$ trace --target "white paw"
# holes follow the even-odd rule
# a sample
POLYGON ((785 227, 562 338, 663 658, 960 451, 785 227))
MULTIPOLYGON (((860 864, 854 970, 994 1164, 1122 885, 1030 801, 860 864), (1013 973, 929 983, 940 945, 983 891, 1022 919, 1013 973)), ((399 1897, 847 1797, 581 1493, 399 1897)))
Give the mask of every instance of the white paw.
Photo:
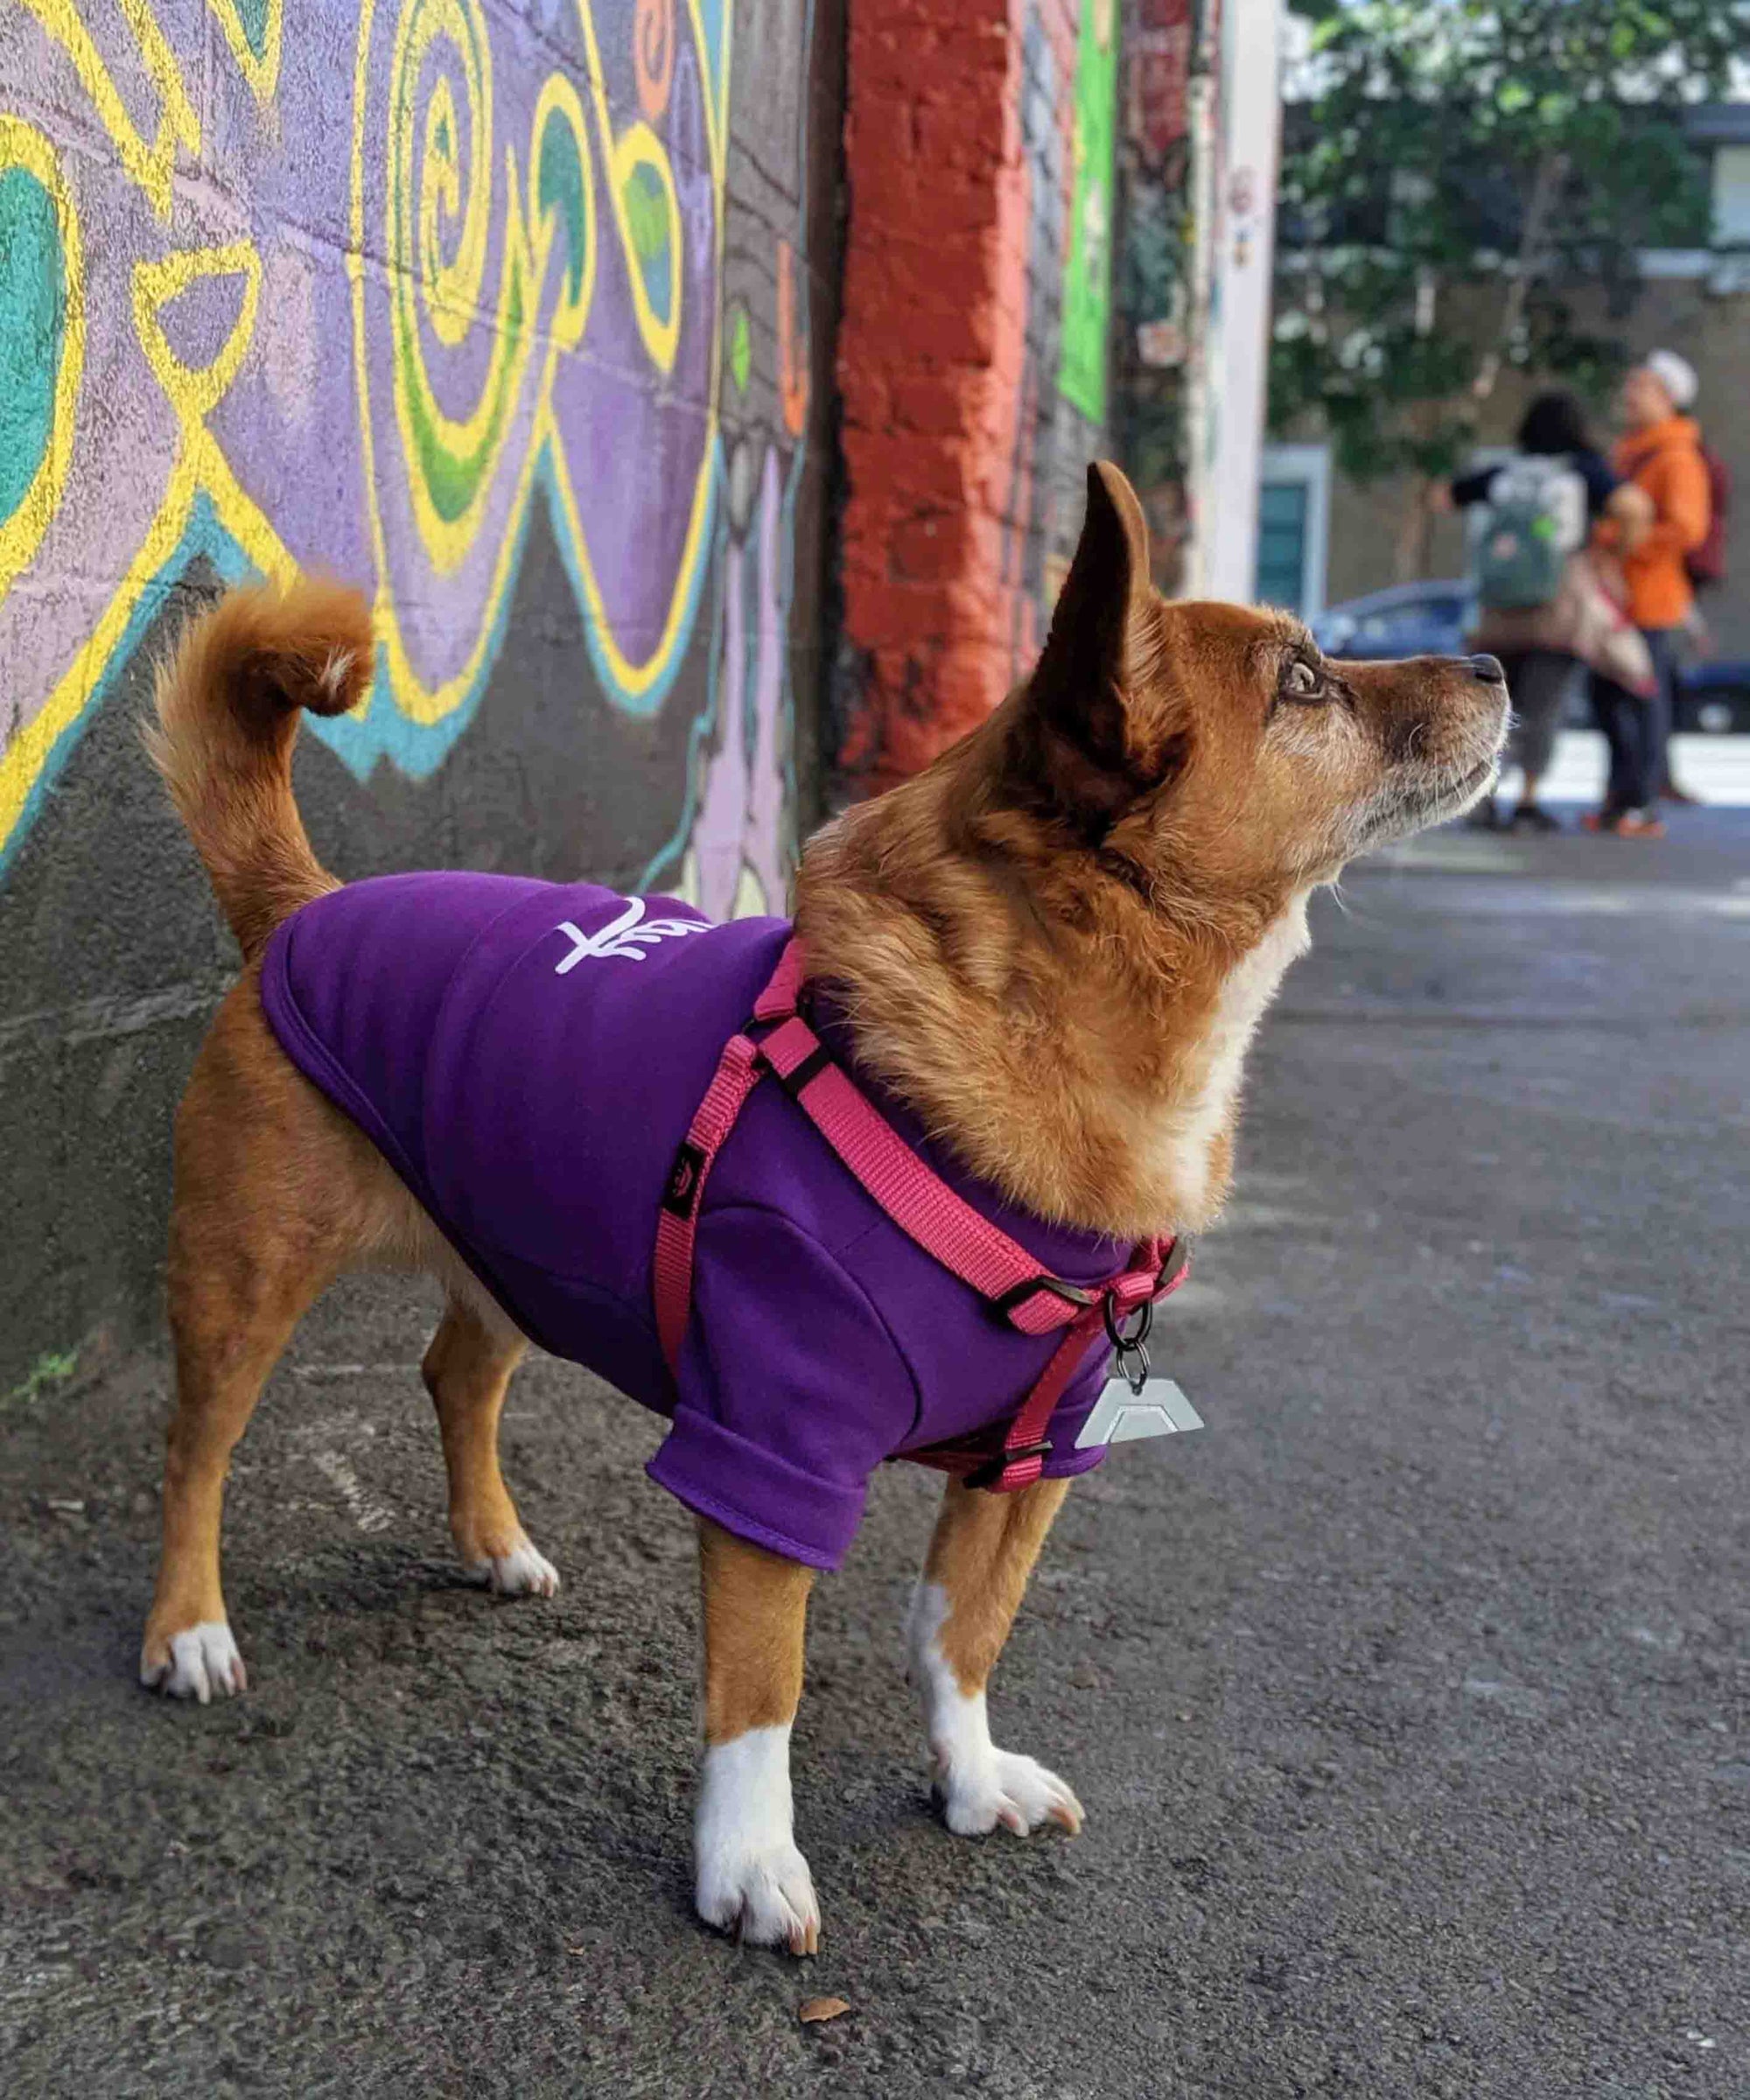
POLYGON ((228 1624, 223 1620, 200 1623, 171 1637, 169 1660, 152 1663, 143 1656, 140 1672, 142 1684, 173 1698, 194 1698, 205 1706, 216 1692, 228 1697, 247 1690, 246 1668, 228 1624))
POLYGON ((726 1851, 709 1858, 701 1853, 697 1862, 696 1908, 704 1922, 735 1935, 746 1943, 783 1947, 794 1955, 812 1955, 819 1949, 820 1916, 808 1862, 792 1841, 756 1852, 726 1851))
POLYGON ((1032 1759, 992 1747, 981 1756, 944 1763, 939 1757, 935 1787, 948 1829, 958 1835, 986 1834, 1000 1825, 1022 1837, 1053 1821, 1073 1835, 1080 1831, 1084 1811, 1067 1782, 1032 1759))
POLYGON ((1001 1826, 1025 1836, 1050 1820, 1075 1835, 1083 1821, 1082 1806, 1067 1783, 1031 1758, 1001 1750, 991 1742, 985 1690, 965 1691, 943 1651, 940 1636, 949 1610, 946 1592, 937 1584, 920 1583, 913 1599, 907 1629, 912 1675, 920 1690, 935 1776, 934 1785, 948 1829, 959 1835, 978 1835, 1001 1826))
POLYGON ((469 1572, 483 1581, 496 1593, 510 1596, 531 1594, 551 1598, 560 1587, 557 1570, 524 1537, 506 1554, 489 1557, 471 1564, 469 1572))
POLYGON ((959 1838, 978 1838, 1001 1825, 1023 1838, 1045 1823, 1059 1823, 1074 1838, 1082 1826, 1082 1805, 1058 1775, 1010 1749, 991 1749, 983 1757, 938 1765, 934 1790, 941 1798, 943 1820, 959 1838))
POLYGON ((756 1945, 784 1946, 795 1956, 817 1952, 821 1922, 808 1863, 794 1843, 788 1726, 767 1726, 707 1748, 702 1763, 695 1828, 696 1907, 703 1920, 756 1945))

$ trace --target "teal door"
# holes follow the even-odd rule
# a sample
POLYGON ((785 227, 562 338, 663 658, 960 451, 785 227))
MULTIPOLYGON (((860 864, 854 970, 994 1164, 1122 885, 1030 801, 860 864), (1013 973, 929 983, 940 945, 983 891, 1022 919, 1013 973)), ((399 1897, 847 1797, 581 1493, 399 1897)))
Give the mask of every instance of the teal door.
POLYGON ((1306 610, 1304 600, 1309 488, 1305 481, 1265 481, 1260 488, 1256 586, 1256 600, 1298 613, 1306 610))

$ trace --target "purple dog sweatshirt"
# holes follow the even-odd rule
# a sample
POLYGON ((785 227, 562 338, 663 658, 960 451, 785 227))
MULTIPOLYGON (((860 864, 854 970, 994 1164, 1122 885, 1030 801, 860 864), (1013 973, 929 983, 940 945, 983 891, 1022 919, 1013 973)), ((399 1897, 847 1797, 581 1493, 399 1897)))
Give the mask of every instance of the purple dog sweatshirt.
MULTIPOLYGON (((816 1567, 838 1566, 859 1523, 870 1474, 880 1461, 1006 1424, 1062 1339, 1020 1334, 906 1236, 866 1194, 794 1102, 769 1077, 756 1088, 712 1168, 697 1227, 692 1319, 676 1376, 670 1377, 657 1340, 651 1273, 660 1200, 679 1147, 729 1039, 746 1023, 792 929, 771 917, 713 926, 684 903, 499 876, 442 872, 367 879, 314 901, 278 928, 264 953, 261 998, 273 1032, 298 1068, 370 1138, 494 1298, 538 1345, 593 1370, 673 1424, 648 1470, 684 1503, 749 1540, 816 1567)), ((858 1085, 944 1180, 1061 1279, 1096 1285, 1124 1265, 1126 1244, 1050 1227, 1014 1208, 926 1138, 915 1117, 858 1073, 858 1085)), ((1048 1478, 1084 1473, 1105 1455, 1074 1441, 1102 1388, 1107 1351, 1093 1345, 1051 1418, 1048 1478)), ((821 1032, 850 1063, 844 1032, 821 1019, 821 1032)))

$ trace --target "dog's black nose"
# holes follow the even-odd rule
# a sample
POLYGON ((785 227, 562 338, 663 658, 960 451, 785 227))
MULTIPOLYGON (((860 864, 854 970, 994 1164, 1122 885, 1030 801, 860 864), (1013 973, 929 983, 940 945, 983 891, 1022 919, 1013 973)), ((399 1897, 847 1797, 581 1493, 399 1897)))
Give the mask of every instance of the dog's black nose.
POLYGON ((1480 654, 1470 655, 1468 661, 1473 675, 1481 682, 1498 684, 1506 682, 1506 675, 1501 662, 1493 654, 1480 654))

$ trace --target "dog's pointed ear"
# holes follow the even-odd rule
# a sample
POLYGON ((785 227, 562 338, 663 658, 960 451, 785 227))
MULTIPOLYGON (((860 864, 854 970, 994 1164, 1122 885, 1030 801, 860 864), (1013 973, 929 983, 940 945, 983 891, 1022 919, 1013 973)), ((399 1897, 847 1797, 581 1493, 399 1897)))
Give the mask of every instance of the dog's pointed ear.
POLYGON ((1042 679, 1069 699, 1096 667, 1116 682, 1124 682, 1131 622, 1145 613, 1151 600, 1148 528, 1138 497, 1120 468, 1109 461, 1095 461, 1087 469, 1087 508, 1075 555, 1055 609, 1034 684, 1042 679))
POLYGON ((1088 466, 1087 509, 1081 537, 1021 711, 1016 760, 1030 791, 1094 837, 1102 836, 1127 805, 1164 781, 1185 757, 1185 724, 1165 675, 1162 608, 1150 581, 1148 529, 1139 500, 1122 471, 1108 461, 1088 466))

